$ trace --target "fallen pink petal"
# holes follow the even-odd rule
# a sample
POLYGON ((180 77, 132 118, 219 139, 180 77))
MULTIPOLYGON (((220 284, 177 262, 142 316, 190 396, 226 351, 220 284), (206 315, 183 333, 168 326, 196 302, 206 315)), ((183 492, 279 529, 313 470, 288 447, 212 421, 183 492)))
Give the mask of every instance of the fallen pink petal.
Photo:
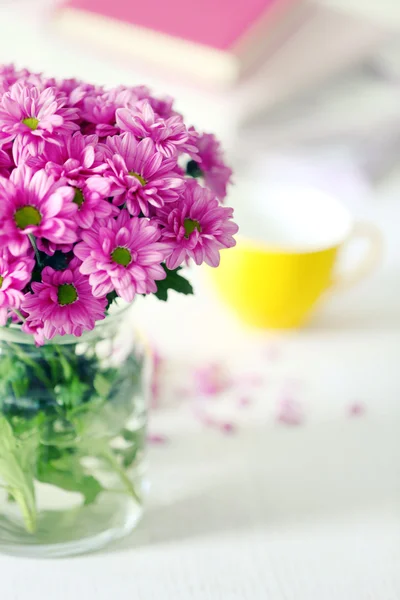
POLYGON ((219 424, 219 427, 223 433, 232 434, 236 432, 236 427, 233 423, 227 422, 219 424))
POLYGON ((252 403, 252 399, 247 396, 242 396, 241 398, 240 396, 238 403, 239 407, 244 408, 245 408, 251 405, 252 403))
POLYGON ((363 416, 366 412, 366 406, 364 403, 360 402, 354 402, 349 405, 348 410, 348 415, 351 417, 358 417, 363 416))
POLYGON ((232 384, 232 381, 229 376, 225 367, 218 363, 211 363, 211 364, 198 368, 194 371, 194 380, 197 393, 206 396, 215 396, 224 392, 230 388, 232 384))
POLYGON ((226 434, 231 434, 236 431, 236 427, 233 423, 228 421, 224 421, 214 417, 201 408, 195 405, 194 410, 194 414, 201 424, 207 427, 216 429, 226 434))
POLYGON ((198 419, 201 424, 205 425, 210 427, 215 425, 215 420, 202 409, 195 407, 194 412, 195 417, 198 419))
POLYGON ((300 403, 293 399, 289 398, 285 398, 280 401, 278 405, 278 409, 276 417, 277 422, 287 425, 292 426, 297 426, 303 424, 304 420, 304 412, 300 403))
POLYGON ((167 437, 168 436, 166 436, 162 434, 149 434, 147 438, 147 439, 150 444, 159 445, 165 444, 169 441, 167 437))

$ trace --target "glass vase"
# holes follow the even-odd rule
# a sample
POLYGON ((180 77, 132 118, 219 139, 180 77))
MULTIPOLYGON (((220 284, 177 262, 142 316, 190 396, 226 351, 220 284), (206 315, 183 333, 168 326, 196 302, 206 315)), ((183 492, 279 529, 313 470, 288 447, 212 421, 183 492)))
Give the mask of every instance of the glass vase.
POLYGON ((80 553, 96 549, 132 530, 141 516, 145 465, 144 459, 147 413, 147 392, 149 388, 149 363, 143 344, 139 343, 124 312, 109 317, 80 338, 68 337, 58 338, 41 347, 36 347, 31 337, 12 327, 0 328, 0 551, 20 555, 53 557, 80 553))

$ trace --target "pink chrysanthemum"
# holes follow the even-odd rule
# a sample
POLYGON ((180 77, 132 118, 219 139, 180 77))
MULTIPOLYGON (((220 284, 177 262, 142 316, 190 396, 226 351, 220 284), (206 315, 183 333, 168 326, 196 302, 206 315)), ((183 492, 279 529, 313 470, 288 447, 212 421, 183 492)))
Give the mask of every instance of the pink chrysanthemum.
POLYGON ((74 195, 73 202, 78 206, 78 210, 75 216, 76 223, 83 229, 88 229, 92 227, 94 222, 97 220, 109 217, 118 213, 118 209, 114 205, 107 201, 110 191, 110 184, 105 178, 95 175, 85 181, 82 187, 74 187, 74 195))
POLYGON ((168 119, 174 116, 179 116, 182 118, 177 112, 173 110, 174 99, 168 96, 160 99, 149 95, 148 100, 152 108, 157 116, 163 119, 168 119))
POLYGON ((10 176, 11 169, 15 166, 13 160, 9 151, 4 150, 0 149, 0 176, 2 177, 9 178, 10 176))
POLYGON ((42 73, 32 73, 26 70, 26 73, 20 76, 18 80, 19 84, 27 85, 31 87, 34 87, 38 89, 38 91, 42 91, 50 87, 54 87, 56 82, 54 78, 45 78, 42 73))
POLYGON ((16 82, 19 78, 21 72, 17 70, 14 64, 10 64, 6 65, 0 65, 0 83, 6 83, 10 86, 16 82))
POLYGON ((214 135, 210 134, 204 134, 197 139, 196 143, 198 150, 198 156, 199 162, 194 161, 190 161, 188 165, 188 174, 196 177, 200 176, 204 177, 205 184, 222 200, 227 196, 227 186, 231 179, 232 171, 224 162, 220 145, 214 135))
POLYGON ((82 82, 78 82, 76 87, 71 86, 70 92, 67 88, 69 84, 62 82, 57 86, 59 89, 61 84, 61 92, 67 95, 69 105, 79 109, 81 111, 83 108, 84 100, 90 96, 96 96, 103 93, 103 88, 99 86, 94 86, 94 85, 82 82))
POLYGON ((165 249, 158 241, 160 237, 160 232, 157 226, 151 224, 146 218, 130 217, 128 211, 122 210, 116 220, 109 220, 104 226, 100 226, 94 231, 82 231, 82 241, 75 246, 74 253, 82 262, 81 271, 84 275, 88 275, 94 296, 101 297, 115 290, 118 295, 128 302, 132 301, 136 294, 148 294, 156 291, 157 287, 155 281, 164 279, 166 274, 161 264, 165 256, 165 249))
POLYGON ((172 98, 156 98, 146 86, 121 86, 108 90, 73 79, 59 80, 25 70, 0 65, 0 325, 11 319, 42 344, 57 334, 79 334, 93 327, 96 318, 105 318, 107 293, 114 292, 129 302, 137 295, 157 292, 157 281, 166 278, 165 262, 171 270, 190 259, 218 266, 220 249, 235 245, 233 237, 238 228, 231 220, 234 211, 221 206, 232 171, 225 165, 219 144, 212 134, 200 136, 194 128, 186 125, 181 114, 174 110, 172 98), (201 184, 193 180, 201 176, 201 184))
POLYGON ((111 194, 114 198, 113 202, 117 205, 125 204, 131 214, 137 216, 141 212, 146 216, 150 215, 150 206, 161 207, 166 203, 176 201, 182 192, 185 184, 183 179, 176 171, 176 158, 165 158, 161 153, 156 151, 153 141, 148 138, 138 142, 130 132, 119 136, 115 136, 107 139, 106 143, 103 147, 104 158, 108 165, 104 175, 111 183, 111 194))
POLYGON ((35 262, 32 258, 27 257, 15 258, 4 252, 0 256, 0 325, 5 325, 9 315, 9 311, 15 309, 19 309, 24 298, 22 291, 29 281, 30 281, 35 262))
POLYGON ((166 264, 169 269, 174 269, 190 257, 199 265, 204 262, 213 267, 218 267, 220 260, 219 249, 233 247, 236 243, 233 236, 238 230, 238 226, 231 220, 233 216, 233 209, 220 206, 218 199, 207 189, 194 182, 190 182, 187 186, 182 197, 171 210, 160 209, 158 221, 162 228, 162 240, 170 249, 166 264))
POLYGON ((40 155, 32 156, 25 146, 18 145, 13 147, 13 155, 15 163, 18 166, 25 164, 36 170, 43 168, 51 175, 58 179, 64 176, 70 185, 83 185, 85 180, 92 175, 100 173, 105 169, 105 165, 100 161, 97 149, 98 140, 98 136, 94 135, 83 135, 79 132, 75 132, 72 136, 65 136, 60 145, 48 144, 40 155))
POLYGON ((123 108, 116 111, 116 121, 121 130, 133 133, 137 139, 151 138, 153 141, 157 150, 169 158, 175 156, 179 153, 186 153, 194 157, 197 153, 196 141, 197 135, 193 129, 188 130, 181 116, 175 115, 166 119, 160 118, 154 111, 148 99, 137 103, 135 111, 123 108))
POLYGON ((17 82, 23 82, 27 81, 30 76, 31 78, 31 73, 26 69, 17 70, 14 65, 0 65, 0 94, 3 94, 9 91, 10 87, 17 82))
POLYGON ((58 92, 68 97, 68 103, 72 106, 76 104, 75 102, 71 102, 71 95, 77 93, 82 94, 82 98, 86 94, 90 92, 95 90, 95 86, 91 84, 86 84, 81 81, 74 78, 69 78, 53 82, 53 86, 57 88, 58 92))
POLYGON ((96 321, 104 319, 107 302, 106 298, 95 298, 92 293, 88 278, 80 272, 80 262, 75 258, 65 271, 57 271, 47 266, 42 272, 42 282, 32 282, 32 293, 26 294, 22 306, 22 310, 27 316, 23 329, 29 333, 34 332, 37 343, 43 343, 43 338, 52 339, 56 334, 61 336, 68 335, 81 336, 83 332, 94 328, 96 321))
POLYGON ((65 107, 65 97, 57 96, 55 88, 48 88, 42 91, 32 86, 16 82, 0 99, 0 119, 2 132, 8 137, 1 140, 2 144, 13 140, 27 147, 32 154, 37 154, 43 152, 45 145, 45 141, 53 143, 59 143, 59 136, 64 135, 78 129, 78 125, 75 121, 79 115, 77 109, 65 107))
POLYGON ((0 247, 8 246, 11 253, 15 256, 20 256, 26 253, 30 247, 29 235, 48 240, 52 242, 69 244, 76 241, 76 215, 78 208, 74 201, 74 189, 63 184, 62 180, 56 181, 43 170, 35 172, 26 165, 14 170, 11 174, 10 179, 0 178, 0 247))
POLYGON ((65 253, 65 254, 71 252, 73 248, 73 244, 65 244, 52 242, 48 240, 44 239, 36 239, 37 248, 41 251, 46 253, 47 255, 52 256, 58 251, 65 253))
MULTIPOLYGON (((86 179, 93 175, 100 173, 105 169, 104 163, 100 162, 96 149, 98 142, 98 137, 95 135, 83 135, 79 132, 75 132, 73 136, 66 138, 62 146, 56 146, 52 145, 47 147, 43 156, 37 158, 42 160, 42 166, 45 166, 47 172, 57 178, 65 177, 69 184, 75 186, 83 186, 86 179)), ((38 159, 33 159, 27 163, 39 165, 33 162, 38 159)))
POLYGON ((117 134, 119 130, 116 124, 116 113, 117 109, 124 108, 130 109, 134 108, 138 99, 135 93, 130 89, 122 87, 118 87, 108 91, 95 94, 90 94, 83 98, 82 117, 89 124, 86 128, 88 133, 95 133, 101 137, 117 134))

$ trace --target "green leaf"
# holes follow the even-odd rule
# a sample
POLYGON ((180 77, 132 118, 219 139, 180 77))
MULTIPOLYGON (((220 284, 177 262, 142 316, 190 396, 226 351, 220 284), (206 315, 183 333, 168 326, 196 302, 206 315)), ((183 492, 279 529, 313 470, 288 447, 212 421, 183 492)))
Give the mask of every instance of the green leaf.
POLYGON ((17 400, 26 393, 29 385, 29 379, 27 375, 27 370, 26 365, 18 360, 10 353, 0 359, 0 392, 2 399, 8 396, 12 393, 17 400))
POLYGON ((89 402, 68 413, 68 417, 71 421, 81 439, 86 440, 89 444, 93 444, 93 439, 109 439, 116 436, 122 429, 132 413, 132 406, 129 388, 126 392, 126 401, 115 402, 109 401, 99 397, 95 397, 89 402))
POLYGON ((78 434, 73 424, 68 420, 61 416, 46 421, 41 428, 40 440, 43 445, 48 446, 53 446, 61 448, 67 448, 74 444, 78 438, 78 434))
POLYGON ((155 294, 157 298, 163 301, 167 301, 168 297, 168 290, 172 289, 179 293, 187 295, 189 294, 193 294, 193 288, 189 281, 183 277, 178 273, 181 269, 181 266, 174 270, 170 270, 164 265, 162 265, 167 275, 166 279, 156 282, 157 286, 157 291, 155 294))
POLYGON ((9 493, 19 505, 24 519, 26 530, 32 534, 36 529, 36 523, 37 517, 34 487, 34 468, 39 440, 38 432, 30 432, 30 435, 23 440, 16 438, 12 428, 7 419, 2 415, 0 415, 0 477, 9 493))
POLYGON ((123 449, 114 449, 114 453, 121 457, 122 461, 122 466, 126 469, 132 466, 136 459, 139 449, 135 444, 123 449))
POLYGON ((107 301, 106 311, 107 310, 108 310, 111 305, 118 297, 117 293, 114 291, 113 291, 106 295, 107 301))
POLYGON ((130 445, 124 448, 113 449, 115 450, 113 451, 121 457, 124 468, 128 468, 132 466, 136 459, 138 454, 144 449, 146 436, 146 431, 144 427, 133 432, 132 430, 124 429, 121 434, 125 441, 130 442, 130 445))
POLYGON ((44 451, 38 464, 37 479, 42 482, 58 487, 67 491, 79 493, 83 495, 85 505, 92 504, 103 490, 102 485, 91 475, 87 474, 80 462, 80 458, 79 454, 71 454, 64 451, 59 458, 49 460, 48 454, 44 451))
POLYGON ((52 385, 51 379, 47 376, 46 372, 39 363, 31 352, 28 346, 25 352, 22 348, 22 345, 8 342, 9 349, 13 355, 13 359, 18 361, 26 365, 26 367, 32 369, 36 377, 43 383, 51 389, 52 385))
POLYGON ((198 178, 204 176, 203 172, 199 166, 199 162, 192 160, 191 160, 187 163, 186 170, 186 174, 194 178, 198 178))
POLYGON ((93 382, 94 388, 99 396, 105 399, 107 399, 110 393, 111 388, 112 384, 111 378, 108 378, 99 372, 97 372, 93 382))
POLYGON ((58 355, 58 359, 61 365, 63 372, 65 380, 68 381, 72 376, 73 372, 71 364, 69 360, 64 356, 63 352, 57 344, 55 347, 58 355))
POLYGON ((98 457, 106 461, 108 464, 119 477, 121 482, 123 485, 126 492, 131 495, 136 502, 140 505, 142 504, 142 500, 135 488, 134 484, 131 480, 123 467, 121 466, 119 461, 112 450, 108 448, 104 448, 103 451, 99 452, 98 457))
POLYGON ((78 406, 82 403, 85 392, 89 389, 89 385, 83 382, 74 374, 72 380, 64 384, 57 385, 54 389, 55 390, 57 403, 62 407, 67 409, 73 407, 78 406))

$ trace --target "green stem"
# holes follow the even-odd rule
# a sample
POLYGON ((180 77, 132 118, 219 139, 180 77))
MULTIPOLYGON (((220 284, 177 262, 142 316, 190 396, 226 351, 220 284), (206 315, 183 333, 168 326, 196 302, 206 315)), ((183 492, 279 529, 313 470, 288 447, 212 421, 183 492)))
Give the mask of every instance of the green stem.
POLYGON ((21 320, 19 321, 25 322, 26 320, 18 309, 11 309, 18 317, 21 320))
POLYGON ((37 526, 37 517, 35 505, 35 499, 33 494, 32 498, 28 498, 23 494, 21 490, 17 489, 10 489, 10 493, 18 504, 21 510, 22 515, 24 520, 25 527, 28 533, 32 534, 36 532, 37 526))
POLYGON ((58 344, 54 344, 53 347, 56 351, 59 357, 59 361, 61 365, 64 375, 65 380, 68 381, 70 380, 72 375, 77 369, 77 364, 76 357, 75 353, 69 353, 68 357, 66 356, 61 348, 58 344))
POLYGON ((19 359, 29 366, 34 370, 36 375, 40 381, 42 381, 50 391, 53 390, 53 385, 51 381, 47 376, 44 370, 32 359, 17 345, 10 342, 7 343, 19 359))
POLYGON ((32 234, 28 234, 28 237, 34 250, 35 255, 37 262, 40 268, 42 266, 42 262, 41 261, 39 252, 37 247, 35 238, 32 234))
POLYGON ((117 473, 129 494, 133 497, 136 502, 141 505, 142 502, 135 489, 132 482, 127 475, 125 471, 120 465, 118 460, 110 450, 104 450, 99 454, 103 459, 107 461, 114 470, 117 473))
POLYGON ((17 400, 20 396, 18 386, 16 382, 15 381, 11 381, 11 384, 13 391, 14 396, 17 400))

